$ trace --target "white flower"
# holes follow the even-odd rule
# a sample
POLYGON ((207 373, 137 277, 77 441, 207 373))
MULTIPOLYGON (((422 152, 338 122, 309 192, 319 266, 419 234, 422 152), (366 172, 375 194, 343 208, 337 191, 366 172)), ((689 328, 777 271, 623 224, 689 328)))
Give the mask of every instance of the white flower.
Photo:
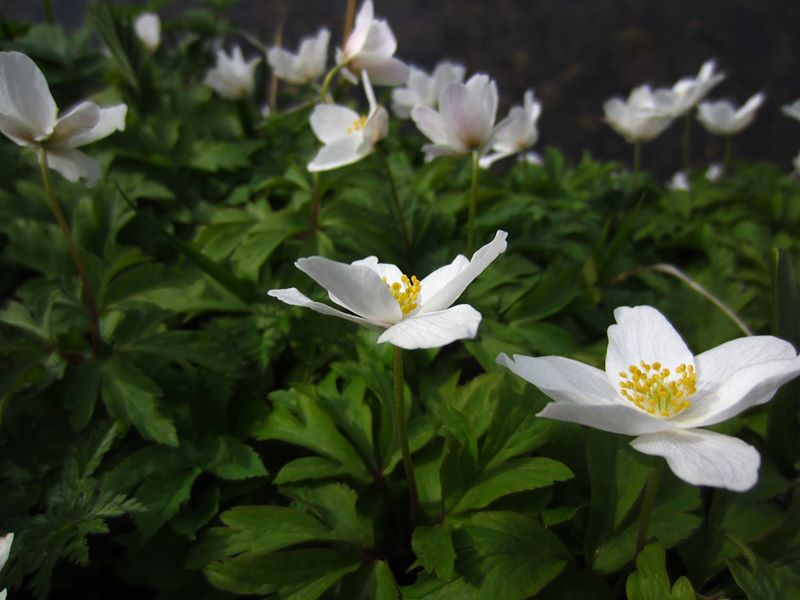
POLYGON ((605 121, 630 143, 649 141, 664 131, 672 121, 670 101, 661 93, 654 94, 649 85, 643 85, 632 90, 627 101, 617 97, 606 101, 604 105, 605 121))
POLYGON ((297 54, 293 54, 279 47, 269 48, 267 55, 267 61, 278 77, 291 83, 300 84, 308 84, 314 82, 325 72, 330 36, 330 31, 326 28, 322 28, 315 37, 304 38, 300 44, 297 54))
POLYGON ((154 52, 159 47, 161 36, 161 23, 158 15, 150 12, 144 12, 137 16, 133 24, 135 34, 150 52, 154 52))
POLYGON ((671 88, 670 111, 674 117, 681 116, 690 110, 707 95, 710 90, 724 79, 725 75, 721 73, 715 73, 716 63, 712 59, 703 64, 696 78, 682 78, 671 88))
MULTIPOLYGON (((0 538, 0 569, 1 571, 9 556, 14 537, 14 533, 10 533, 0 538)), ((5 600, 7 592, 4 588, 0 593, 0 600, 5 600)))
POLYGON ((462 65, 446 62, 442 62, 437 65, 431 75, 415 67, 411 66, 406 87, 397 88, 392 91, 392 107, 395 114, 402 119, 408 119, 413 109, 418 106, 427 106, 433 108, 437 108, 440 95, 445 86, 452 82, 463 82, 466 70, 462 65))
POLYGON ((76 148, 105 137, 117 130, 124 130, 127 105, 121 104, 106 108, 99 108, 94 102, 82 101, 58 119, 56 105, 44 76, 34 62, 27 55, 17 52, 0 52, 0 131, 18 145, 25 146, 43 147, 47 153, 48 165, 70 181, 84 179, 89 186, 94 185, 101 175, 101 169, 97 162, 76 148))
POLYGON ((211 88, 224 98, 234 100, 242 98, 251 94, 254 87, 255 71, 261 59, 257 57, 248 62, 244 60, 240 47, 236 45, 230 56, 222 49, 217 51, 215 67, 209 70, 206 75, 203 83, 211 88))
POLYGON ((310 172, 329 170, 357 162, 372 153, 376 143, 385 138, 388 133, 389 114, 384 107, 377 104, 369 77, 365 72, 363 79, 363 83, 369 106, 369 114, 360 115, 348 107, 331 104, 318 104, 310 116, 310 125, 315 134, 324 145, 307 167, 310 172))
POLYGON ((481 168, 487 168, 496 161, 525 150, 535 145, 538 140, 538 133, 537 122, 541 112, 541 103, 534 101, 533 90, 527 90, 524 96, 524 105, 512 107, 507 117, 498 128, 492 147, 493 152, 479 159, 481 168))
POLYGON ((754 118, 757 110, 765 100, 765 93, 759 92, 748 99, 742 107, 738 109, 729 101, 725 100, 713 102, 702 102, 698 108, 698 119, 711 134, 730 136, 739 132, 750 124, 754 118))
POLYGON ((724 173, 724 169, 722 164, 718 162, 710 163, 706 171, 705 176, 706 180, 712 182, 716 182, 721 178, 724 173))
POLYGON ((651 306, 620 307, 613 312, 617 323, 608 328, 609 343, 604 371, 567 358, 552 356, 537 358, 516 355, 513 360, 500 353, 498 362, 533 384, 555 401, 548 404, 539 416, 581 424, 614 433, 637 436, 630 444, 645 454, 664 456, 675 475, 691 484, 726 488, 737 491, 747 490, 756 484, 760 457, 755 449, 739 439, 699 428, 720 423, 750 408, 768 402, 780 386, 800 374, 800 360, 791 344, 772 336, 754 336, 735 339, 694 357, 680 336, 662 314, 651 306))
POLYGON ((782 111, 785 115, 800 121, 800 98, 789 105, 785 105, 782 107, 782 111))
POLYGON ((793 165, 795 175, 796 174, 800 174, 800 152, 798 152, 798 153, 793 160, 793 165))
POLYGON ((436 270, 420 281, 415 276, 410 279, 395 265, 381 263, 373 256, 347 264, 320 257, 301 258, 294 264, 327 290, 331 301, 352 312, 347 313, 318 302, 312 301, 295 288, 270 290, 268 294, 288 304, 309 308, 322 314, 340 317, 382 332, 377 341, 381 343, 388 342, 404 349, 435 348, 460 339, 475 337, 482 315, 467 304, 452 306, 465 289, 506 247, 506 232, 498 231, 492 241, 475 252, 470 260, 460 255, 451 263, 436 270))
POLYGON ((690 183, 688 177, 684 171, 677 171, 670 180, 667 184, 668 189, 675 191, 690 191, 690 183))
POLYGON ((422 133, 434 143, 423 146, 427 161, 442 155, 464 155, 476 151, 481 155, 485 154, 490 148, 498 131, 505 123, 495 126, 498 98, 496 83, 486 75, 476 73, 466 83, 452 82, 445 86, 440 96, 438 112, 428 106, 419 106, 413 109, 411 115, 413 120, 422 133))

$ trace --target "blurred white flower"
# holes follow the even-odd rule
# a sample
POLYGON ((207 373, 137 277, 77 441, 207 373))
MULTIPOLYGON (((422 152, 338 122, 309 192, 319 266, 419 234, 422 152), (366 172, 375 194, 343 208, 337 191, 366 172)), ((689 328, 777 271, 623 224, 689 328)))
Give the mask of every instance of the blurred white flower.
POLYGON ((537 358, 515 355, 513 360, 504 354, 498 355, 497 362, 536 386, 553 400, 538 416, 585 425, 613 433, 637 436, 630 445, 644 454, 663 456, 674 473, 688 483, 745 491, 757 482, 760 457, 756 449, 737 438, 702 429, 725 421, 752 407, 768 402, 780 386, 800 375, 800 359, 791 344, 773 336, 752 336, 735 339, 694 357, 678 333, 660 312, 650 306, 619 307, 613 312, 617 323, 608 328, 609 341, 604 371, 567 358, 551 356, 537 358))
POLYGON ((643 85, 632 90, 627 100, 617 97, 607 100, 604 104, 605 121, 630 143, 649 141, 656 137, 666 129, 672 121, 671 106, 669 98, 662 94, 655 94, 649 85, 643 85))
POLYGON ((696 77, 681 78, 670 90, 657 90, 656 95, 667 91, 671 96, 661 96, 661 101, 669 104, 669 110, 673 117, 681 116, 693 108, 707 95, 710 90, 725 78, 724 74, 715 72, 716 64, 712 59, 704 63, 696 77))
POLYGON ((389 114, 384 107, 377 104, 369 76, 365 73, 362 79, 369 106, 368 115, 360 115, 348 107, 332 104, 318 104, 310 116, 310 126, 317 137, 324 145, 307 167, 312 172, 329 170, 354 163, 371 154, 377 142, 385 138, 388 133, 389 114))
POLYGON ((422 146, 427 160, 446 155, 464 155, 476 152, 483 156, 491 147, 498 131, 506 122, 495 126, 498 98, 496 83, 486 75, 476 73, 466 83, 452 82, 446 85, 440 96, 438 111, 426 106, 418 106, 412 110, 411 117, 421 132, 434 143, 422 146))
POLYGON ((136 35, 143 44, 151 53, 155 51, 160 44, 161 36, 161 23, 158 15, 150 12, 144 12, 137 16, 133 23, 134 31, 136 35))
POLYGON ((269 48, 267 55, 267 61, 277 76, 286 81, 297 84, 308 84, 313 82, 324 74, 326 68, 330 31, 326 28, 322 28, 315 37, 306 37, 301 42, 297 54, 293 54, 279 47, 269 48))
POLYGON ((255 71, 262 58, 256 57, 248 62, 244 60, 240 47, 236 45, 230 56, 222 48, 216 52, 216 65, 208 71, 204 79, 203 83, 211 88, 224 98, 235 100, 250 95, 253 91, 255 79, 255 71))
POLYGON ((667 184, 667 188, 674 191, 690 191, 690 183, 688 177, 684 171, 679 171, 675 173, 667 184))
MULTIPOLYGON (((0 538, 0 571, 3 568, 9 556, 14 537, 14 533, 9 533, 0 538)), ((5 600, 8 591, 4 588, 0 593, 0 600, 5 600)))
POLYGON ((97 162, 76 148, 105 137, 117 130, 124 130, 127 107, 124 103, 102 109, 90 101, 82 101, 57 119, 57 108, 44 75, 29 57, 19 52, 0 52, 0 131, 18 145, 40 147, 46 149, 48 166, 72 182, 82 179, 90 186, 94 185, 101 175, 101 169, 97 162))
POLYGON ((728 100, 700 103, 698 110, 698 119, 705 128, 712 134, 729 136, 738 133, 750 124, 754 118, 757 110, 765 100, 765 95, 762 91, 748 99, 742 107, 738 109, 728 100))
POLYGON ((365 0, 355 19, 354 28, 346 41, 343 49, 336 49, 336 64, 344 64, 349 72, 360 76, 362 71, 368 72, 372 82, 377 85, 399 85, 407 82, 409 71, 407 65, 394 57, 397 47, 396 40, 391 29, 386 21, 374 18, 374 9, 372 0, 365 0))
POLYGON ((493 262, 496 257, 506 249, 506 231, 497 231, 494 239, 474 253, 470 260, 461 254, 451 263, 437 269, 420 281, 414 275, 409 279, 396 265, 381 263, 373 256, 347 264, 320 257, 301 258, 295 262, 296 266, 327 290, 331 301, 352 312, 344 312, 322 303, 312 301, 295 288, 270 290, 267 294, 291 305, 305 307, 325 315, 336 316, 382 332, 377 341, 381 343, 388 342, 403 349, 436 348, 460 339, 475 337, 481 318, 479 311, 466 304, 452 306, 470 283, 493 262))
POLYGON ((798 175, 800 175, 800 152, 798 152, 798 153, 793 160, 793 166, 794 170, 793 172, 798 175))
POLYGON ((782 111, 785 115, 800 121, 800 99, 796 99, 792 104, 782 106, 782 111))
POLYGON ((520 161, 523 162, 534 165, 538 165, 540 166, 544 164, 543 158, 539 153, 531 151, 520 155, 520 161))
POLYGON ((404 119, 409 119, 412 109, 418 106, 426 106, 437 109, 440 95, 445 86, 452 82, 463 82, 466 70, 462 65, 446 62, 442 62, 437 65, 431 75, 415 67, 410 67, 408 79, 405 87, 396 88, 392 92, 392 108, 397 117, 404 119))
POLYGON ((541 104, 534 99, 533 90, 527 90, 524 95, 524 106, 512 106, 507 117, 498 128, 492 146, 493 151, 480 159, 480 167, 487 168, 497 161, 517 153, 522 152, 535 145, 538 140, 538 133, 537 122, 541 112, 541 104))
POLYGON ((705 174, 705 178, 709 181, 714 182, 718 181, 724 173, 724 169, 722 164, 718 162, 714 162, 709 164, 705 174))

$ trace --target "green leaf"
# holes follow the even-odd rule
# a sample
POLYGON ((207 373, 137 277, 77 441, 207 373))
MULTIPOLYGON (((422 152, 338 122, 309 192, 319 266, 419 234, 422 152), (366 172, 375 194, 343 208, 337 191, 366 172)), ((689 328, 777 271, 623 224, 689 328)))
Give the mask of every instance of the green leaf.
POLYGON ((431 526, 419 526, 415 528, 412 537, 412 547, 419 562, 425 570, 445 579, 449 579, 453 573, 456 556, 453 546, 452 531, 447 525, 431 526))
POLYGON ((94 411, 98 396, 103 372, 103 363, 96 359, 89 359, 80 365, 69 379, 65 392, 65 405, 71 410, 70 424, 73 429, 80 430, 88 424, 94 411))
POLYGON ((276 475, 273 482, 277 485, 280 485, 308 480, 323 479, 343 476, 347 474, 347 470, 339 463, 326 458, 313 456, 297 459, 286 463, 276 475))
POLYGON ((646 545, 639 554, 636 560, 637 570, 629 576, 626 582, 626 594, 628 600, 695 600, 696 596, 690 583, 685 577, 681 577, 671 589, 669 577, 666 572, 664 547, 657 543, 646 545))
POLYGON ((119 422, 125 424, 132 423, 144 438, 171 446, 178 447, 178 437, 174 426, 170 420, 160 414, 158 410, 158 398, 163 394, 157 384, 132 365, 117 358, 111 358, 102 365, 101 394, 110 414, 119 422))
POLYGON ((212 438, 202 443, 207 457, 200 465, 203 469, 223 479, 232 480, 240 480, 254 477, 267 476, 267 471, 259 455, 247 444, 230 436, 225 435, 212 438))
POLYGON ((400 594, 396 581, 388 564, 384 560, 379 560, 374 563, 372 574, 372 593, 370 597, 376 600, 399 600, 400 594))
POLYGON ((742 544, 734 540, 737 546, 742 550, 746 564, 742 564, 739 560, 726 557, 725 561, 738 586, 747 596, 749 600, 781 600, 798 597, 800 593, 800 582, 795 574, 795 581, 790 580, 782 575, 780 571, 742 544))
POLYGON ((201 469, 196 467, 183 471, 162 471, 150 477, 137 489, 135 497, 141 504, 147 508, 146 512, 135 514, 134 518, 144 541, 150 537, 177 513, 181 506, 189 499, 194 482, 201 473, 201 469))
POLYGON ((333 532, 352 543, 366 548, 372 545, 374 538, 372 523, 369 519, 358 514, 356 507, 358 496, 355 491, 342 483, 321 485, 316 487, 300 487, 282 488, 282 492, 308 507, 314 513, 324 522, 330 526, 333 532))
POLYGON ((197 169, 213 172, 224 171, 234 171, 238 169, 250 167, 251 163, 249 157, 263 145, 261 141, 249 140, 239 140, 235 142, 212 141, 205 139, 200 139, 193 145, 190 166, 197 169))

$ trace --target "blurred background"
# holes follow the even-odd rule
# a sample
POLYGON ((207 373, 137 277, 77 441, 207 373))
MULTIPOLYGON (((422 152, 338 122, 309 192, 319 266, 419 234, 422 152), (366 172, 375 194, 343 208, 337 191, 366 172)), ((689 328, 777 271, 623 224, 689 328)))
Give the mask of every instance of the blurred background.
MULTIPOLYGON (((576 162, 586 150, 599 159, 630 161, 631 147, 604 124, 602 106, 607 97, 627 95, 631 88, 644 83, 668 87, 682 77, 695 75, 704 61, 713 57, 727 78, 710 93, 708 99, 731 98, 738 106, 760 89, 768 96, 753 124, 734 139, 734 158, 771 160, 790 169, 791 159, 800 149, 800 124, 782 115, 779 107, 800 98, 800 1, 794 0, 456 0, 375 0, 376 16, 387 19, 398 40, 397 57, 428 70, 445 58, 465 64, 470 72, 484 71, 497 80, 501 96, 501 115, 513 104, 521 104, 524 91, 531 87, 543 105, 538 149, 552 144, 576 162)), ((333 43, 340 45, 346 0, 241 0, 227 10, 235 25, 269 44, 282 21, 284 45, 294 51, 301 37, 315 33, 323 24, 333 30, 333 43)), ((680 167, 682 125, 677 121, 659 139, 644 146, 644 165, 666 179, 680 167)), ((693 158, 697 166, 722 158, 723 140, 707 135, 698 124, 694 129, 693 158)), ((3 18, 41 22, 45 19, 41 3, 34 0, 0 0, 3 18)), ((86 0, 54 0, 55 18, 70 30, 83 23, 86 0)), ((161 17, 166 20, 198 5, 197 1, 158 2, 161 17)), ((164 35, 165 43, 171 43, 168 29, 164 35)), ((145 2, 125 2, 146 7, 145 2)))

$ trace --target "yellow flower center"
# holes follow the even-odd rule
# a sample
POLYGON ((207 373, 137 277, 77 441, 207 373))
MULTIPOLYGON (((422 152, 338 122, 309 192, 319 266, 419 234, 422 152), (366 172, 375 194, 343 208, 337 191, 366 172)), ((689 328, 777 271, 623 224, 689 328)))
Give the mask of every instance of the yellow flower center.
POLYGON ((622 396, 650 414, 662 418, 670 418, 682 412, 690 406, 689 398, 696 393, 696 374, 693 365, 681 364, 676 367, 674 377, 669 369, 663 368, 659 362, 654 362, 650 364, 640 361, 640 366, 630 365, 627 372, 623 371, 619 373, 621 380, 619 384, 622 396))
POLYGON ((389 288, 392 295, 399 305, 404 316, 413 310, 417 307, 417 298, 421 290, 421 286, 420 282, 416 276, 412 276, 410 280, 404 273, 400 282, 388 283, 384 277, 383 280, 389 288))
POLYGON ((366 124, 367 120, 367 115, 361 115, 359 119, 355 119, 352 125, 346 130, 349 135, 364 128, 366 124))

